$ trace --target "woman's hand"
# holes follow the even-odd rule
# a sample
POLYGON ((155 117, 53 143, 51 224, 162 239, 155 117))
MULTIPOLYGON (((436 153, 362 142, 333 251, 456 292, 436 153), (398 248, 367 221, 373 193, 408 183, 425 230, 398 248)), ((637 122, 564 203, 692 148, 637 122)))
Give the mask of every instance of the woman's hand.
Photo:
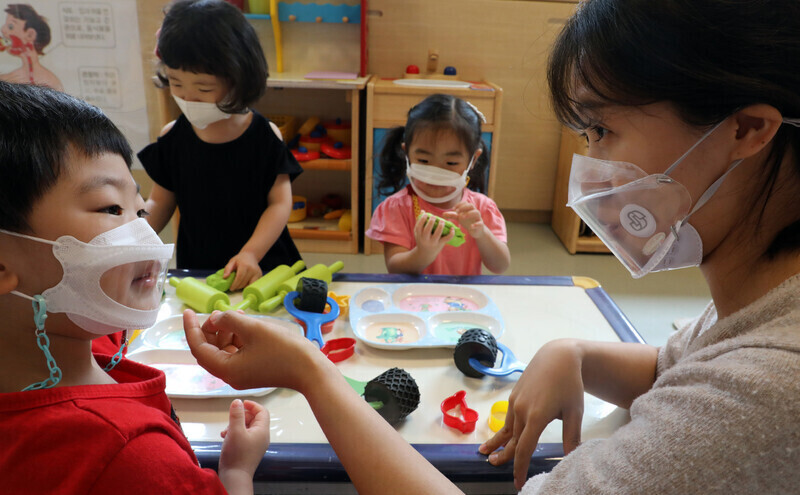
POLYGON ((236 389, 243 389, 273 386, 290 388, 303 393, 310 382, 314 380, 317 373, 325 373, 328 366, 335 367, 315 345, 298 332, 294 332, 259 319, 253 318, 235 311, 215 312, 200 326, 196 314, 191 310, 186 310, 183 315, 184 327, 188 344, 199 365, 236 389))
POLYGON ((563 423, 562 437, 565 456, 580 444, 581 427, 583 412, 584 387, 581 375, 581 354, 573 341, 559 340, 548 343, 538 351, 511 392, 505 426, 490 439, 480 446, 479 451, 484 454, 490 454, 489 462, 494 465, 504 464, 513 458, 515 486, 519 491, 526 480, 530 459, 545 428, 552 420, 561 419, 563 423), (497 451, 501 446, 505 449, 497 451))
POLYGON ((251 253, 246 251, 242 251, 229 260, 224 269, 223 278, 227 278, 232 272, 236 272, 235 278, 229 290, 234 291, 242 289, 259 279, 263 274, 259 265, 259 260, 251 253))

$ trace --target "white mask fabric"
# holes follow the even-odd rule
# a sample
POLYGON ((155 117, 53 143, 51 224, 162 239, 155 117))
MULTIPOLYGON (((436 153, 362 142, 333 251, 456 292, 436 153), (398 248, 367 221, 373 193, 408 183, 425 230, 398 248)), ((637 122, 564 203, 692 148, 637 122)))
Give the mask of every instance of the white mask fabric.
POLYGON ((436 204, 445 203, 459 197, 467 183, 467 176, 473 165, 474 159, 474 154, 467 168, 460 174, 431 165, 413 163, 409 163, 408 157, 406 157, 407 167, 407 174, 413 190, 419 197, 432 204, 436 204), (415 183, 415 180, 429 184, 438 186, 453 187, 453 191, 441 197, 434 197, 427 194, 420 190, 415 183))
POLYGON ((173 98, 184 115, 191 124, 199 129, 204 129, 209 125, 218 121, 230 118, 231 114, 224 112, 218 108, 217 103, 199 102, 188 102, 178 97, 173 95, 173 98))
MULTIPOLYGON (((53 254, 63 267, 63 276, 57 285, 43 291, 41 296, 46 304, 47 311, 53 313, 65 313, 77 325, 89 332, 99 335, 107 335, 122 330, 148 328, 156 322, 168 266, 174 248, 173 244, 164 244, 145 219, 140 218, 98 235, 87 244, 69 236, 62 236, 53 241, 4 230, 0 231, 15 236, 53 245, 53 254)), ((10 292, 33 301, 33 297, 14 291, 10 292)))

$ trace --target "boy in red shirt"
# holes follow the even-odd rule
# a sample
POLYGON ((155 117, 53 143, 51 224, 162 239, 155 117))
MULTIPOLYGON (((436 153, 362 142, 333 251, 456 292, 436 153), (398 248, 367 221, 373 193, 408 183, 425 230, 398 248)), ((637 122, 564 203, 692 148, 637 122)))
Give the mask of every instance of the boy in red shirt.
POLYGON ((121 350, 114 356, 92 354, 92 340, 126 330, 154 324, 172 245, 163 245, 144 219, 143 202, 130 172, 131 150, 121 133, 100 110, 65 94, 44 88, 0 82, 0 221, 0 314, 4 315, 0 335, 0 491, 4 493, 116 493, 253 493, 252 476, 269 443, 268 412, 255 402, 233 401, 217 474, 208 469, 201 469, 165 394, 164 372, 121 359, 121 350))

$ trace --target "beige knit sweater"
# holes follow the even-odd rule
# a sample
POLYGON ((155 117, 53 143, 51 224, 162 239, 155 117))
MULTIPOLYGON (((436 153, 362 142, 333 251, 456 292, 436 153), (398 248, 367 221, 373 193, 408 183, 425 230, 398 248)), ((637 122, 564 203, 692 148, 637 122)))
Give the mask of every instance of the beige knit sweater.
POLYGON ((760 299, 732 315, 718 321, 713 302, 698 319, 673 335, 658 354, 657 377, 652 389, 635 400, 630 410, 631 421, 607 439, 588 441, 558 464, 551 473, 532 477, 521 491, 522 495, 545 494, 800 494, 800 275, 795 275, 760 299))

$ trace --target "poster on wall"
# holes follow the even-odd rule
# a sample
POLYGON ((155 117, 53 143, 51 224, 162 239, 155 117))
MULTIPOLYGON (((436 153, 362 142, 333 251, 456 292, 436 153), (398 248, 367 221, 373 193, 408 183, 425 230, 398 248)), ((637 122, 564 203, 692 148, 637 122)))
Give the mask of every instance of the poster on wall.
POLYGON ((127 137, 135 152, 148 144, 149 138, 139 39, 136 0, 79 1, 29 0, 21 2, 0 1, 0 18, 3 22, 0 32, 0 80, 18 83, 31 83, 49 86, 80 98, 102 109, 127 137))

